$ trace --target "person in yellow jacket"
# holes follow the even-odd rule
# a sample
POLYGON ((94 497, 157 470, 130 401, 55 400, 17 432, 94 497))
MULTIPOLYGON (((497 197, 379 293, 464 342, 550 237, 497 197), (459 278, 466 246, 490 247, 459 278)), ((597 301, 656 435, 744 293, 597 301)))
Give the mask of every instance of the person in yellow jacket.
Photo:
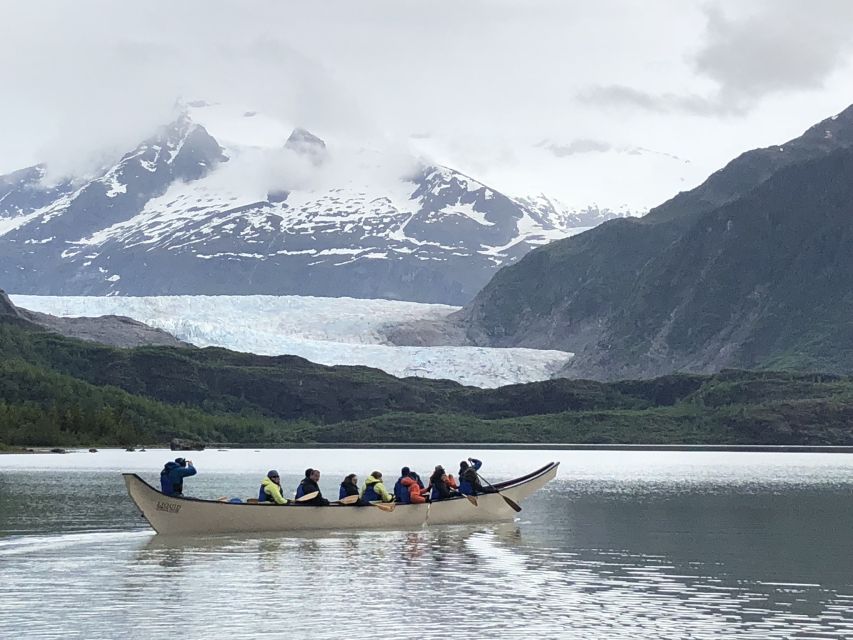
POLYGON ((387 490, 382 481, 382 474, 378 471, 374 471, 366 478, 362 493, 362 500, 369 502, 374 502, 378 501, 387 502, 393 502, 394 498, 387 490))
POLYGON ((260 502, 273 502, 279 505, 285 505, 290 502, 282 496, 279 473, 275 470, 270 470, 267 475, 262 481, 260 486, 258 500, 260 502))

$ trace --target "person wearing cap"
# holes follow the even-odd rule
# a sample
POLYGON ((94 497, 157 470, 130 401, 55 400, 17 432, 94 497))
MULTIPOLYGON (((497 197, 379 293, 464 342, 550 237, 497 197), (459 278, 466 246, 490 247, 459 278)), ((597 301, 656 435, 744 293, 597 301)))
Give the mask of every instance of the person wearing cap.
POLYGON ((181 458, 177 458, 173 461, 167 462, 160 474, 161 490, 164 495, 171 496, 183 496, 183 478, 195 475, 197 471, 194 467, 191 461, 181 458))
POLYGON ((374 471, 365 479, 365 484, 362 490, 362 499, 366 502, 375 502, 379 501, 386 502, 393 502, 394 498, 387 490, 382 481, 382 474, 378 471, 374 471))
POLYGON ((329 505, 329 501, 323 497, 319 487, 320 471, 309 467, 305 472, 305 476, 302 480, 297 488, 296 493, 297 504, 304 505, 321 506, 325 506, 329 505), (304 496, 316 492, 316 498, 306 501, 298 501, 298 499, 304 496))
POLYGON ((290 502, 283 497, 280 481, 279 473, 275 470, 270 470, 262 481, 260 486, 258 498, 258 502, 273 502, 279 505, 285 505, 290 502))
POLYGON ((418 474, 410 470, 410 468, 406 466, 401 469, 401 475, 394 485, 394 497, 396 502, 404 504, 408 504, 410 501, 410 492, 408 488, 409 484, 406 480, 410 478, 414 479, 418 485, 419 489, 423 489, 424 486, 418 474))

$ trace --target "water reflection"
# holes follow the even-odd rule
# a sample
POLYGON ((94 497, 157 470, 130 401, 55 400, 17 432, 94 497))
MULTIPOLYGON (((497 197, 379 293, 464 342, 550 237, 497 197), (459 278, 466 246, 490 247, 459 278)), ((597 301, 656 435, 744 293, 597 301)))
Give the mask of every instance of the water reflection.
MULTIPOLYGON (((111 476, 93 473, 70 479, 58 473, 43 485, 5 476, 0 519, 0 637, 55 638, 158 638, 175 634, 200 639, 271 637, 316 638, 449 638, 460 635, 487 638, 756 638, 853 638, 853 497, 850 483, 836 483, 817 470, 797 472, 818 481, 792 485, 787 478, 694 483, 694 478, 660 480, 676 471, 660 470, 654 483, 590 477, 580 483, 573 477, 559 479, 525 503, 518 522, 484 526, 429 527, 405 531, 308 532, 284 535, 168 538, 141 529, 139 517, 111 476), (32 603, 45 603, 62 615, 52 615, 32 603), (57 484, 65 489, 57 502, 57 484)), ((211 475, 198 485, 218 495, 236 479, 211 475)))

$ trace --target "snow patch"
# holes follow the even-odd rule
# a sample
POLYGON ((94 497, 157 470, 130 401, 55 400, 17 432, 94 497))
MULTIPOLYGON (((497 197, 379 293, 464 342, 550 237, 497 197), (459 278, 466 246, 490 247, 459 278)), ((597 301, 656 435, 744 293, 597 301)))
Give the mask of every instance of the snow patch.
POLYGON ((493 222, 487 220, 484 213, 476 210, 473 203, 458 203, 444 208, 441 213, 448 214, 455 214, 465 216, 471 219, 478 224, 484 226, 494 226, 493 222))

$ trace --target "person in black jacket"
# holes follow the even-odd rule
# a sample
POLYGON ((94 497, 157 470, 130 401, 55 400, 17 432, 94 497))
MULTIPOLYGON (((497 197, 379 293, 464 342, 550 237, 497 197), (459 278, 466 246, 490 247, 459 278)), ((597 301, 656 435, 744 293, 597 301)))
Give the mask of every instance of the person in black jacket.
MULTIPOLYGON (((339 500, 340 500, 352 495, 359 496, 360 492, 357 480, 357 474, 351 473, 345 477, 344 481, 341 483, 339 493, 339 500)), ((359 498, 360 499, 352 504, 356 505, 363 506, 364 502, 359 498)))
POLYGON ((442 465, 437 465, 430 479, 430 483, 426 490, 431 490, 430 497, 433 502, 461 495, 457 490, 457 485, 452 475, 447 474, 442 465))
POLYGON ((327 506, 330 502, 323 497, 319 487, 320 471, 309 467, 305 472, 305 476, 300 483, 296 491, 296 498, 297 504, 317 506, 327 506), (311 500, 305 501, 301 501, 298 499, 313 492, 317 492, 317 496, 311 500))

